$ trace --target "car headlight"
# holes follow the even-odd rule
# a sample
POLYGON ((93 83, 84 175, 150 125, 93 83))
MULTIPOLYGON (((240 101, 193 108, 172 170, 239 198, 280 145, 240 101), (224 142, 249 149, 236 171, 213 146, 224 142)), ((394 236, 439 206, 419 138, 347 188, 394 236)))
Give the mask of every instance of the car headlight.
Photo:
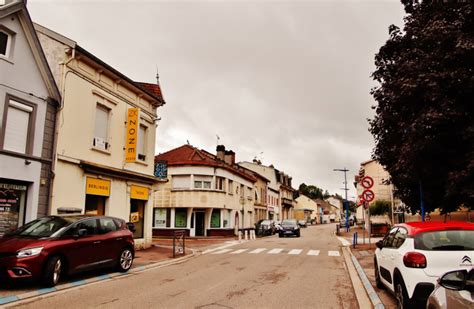
POLYGON ((44 247, 37 247, 35 248, 30 248, 21 250, 17 252, 16 256, 19 258, 29 257, 39 255, 41 252, 43 248, 44 247))

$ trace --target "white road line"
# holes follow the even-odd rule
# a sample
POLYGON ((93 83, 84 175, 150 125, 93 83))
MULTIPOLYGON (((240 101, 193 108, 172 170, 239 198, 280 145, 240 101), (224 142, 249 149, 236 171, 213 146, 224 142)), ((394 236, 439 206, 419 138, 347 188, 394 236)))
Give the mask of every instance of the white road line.
POLYGON ((276 248, 274 249, 273 249, 266 253, 269 254, 278 254, 284 250, 281 248, 276 248))
POLYGON ((233 250, 234 249, 224 249, 210 253, 213 254, 221 254, 229 252, 233 250))
POLYGON ((249 254, 257 254, 262 252, 266 250, 266 248, 259 248, 257 249, 256 249, 252 251, 249 252, 249 254))
POLYGON ((287 254, 292 255, 298 255, 304 250, 300 249, 293 249, 287 254))
POLYGON ((248 250, 249 249, 237 249, 239 250, 234 250, 236 251, 229 253, 232 254, 239 254, 244 252, 248 250))
POLYGON ((239 244, 239 242, 237 241, 229 241, 225 243, 227 244, 219 247, 218 247, 210 249, 205 250, 202 254, 206 254, 226 248, 239 244))
POLYGON ((339 251, 328 251, 328 256, 340 256, 340 255, 339 251))
POLYGON ((307 255, 314 256, 318 256, 320 252, 320 250, 309 250, 307 254, 307 255))

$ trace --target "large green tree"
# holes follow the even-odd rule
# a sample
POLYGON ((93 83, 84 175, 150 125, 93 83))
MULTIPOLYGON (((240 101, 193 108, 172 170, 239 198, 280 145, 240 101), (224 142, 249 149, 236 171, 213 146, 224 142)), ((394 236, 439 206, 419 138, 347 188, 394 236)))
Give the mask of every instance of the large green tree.
POLYGON ((377 103, 375 117, 370 120, 370 131, 374 137, 376 145, 373 155, 388 171, 397 190, 396 194, 415 212, 420 208, 420 187, 423 193, 426 210, 429 211, 439 207, 444 212, 455 210, 462 204, 472 208, 474 199, 474 100, 473 92, 474 82, 474 18, 472 1, 426 1, 402 0, 406 12, 405 23, 403 30, 393 25, 389 27, 389 39, 380 49, 375 58, 376 69, 372 76, 380 85, 372 90, 372 94, 377 103))

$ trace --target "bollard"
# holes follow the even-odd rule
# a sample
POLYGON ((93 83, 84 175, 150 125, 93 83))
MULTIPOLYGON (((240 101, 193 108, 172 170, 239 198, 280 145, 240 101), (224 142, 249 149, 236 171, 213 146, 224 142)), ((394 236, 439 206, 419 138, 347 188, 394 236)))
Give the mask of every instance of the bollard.
POLYGON ((250 232, 251 234, 251 240, 255 240, 256 238, 255 234, 255 230, 251 230, 250 232))
POLYGON ((338 223, 336 226, 336 234, 339 235, 340 235, 340 226, 338 223))
POLYGON ((248 238, 248 232, 246 229, 244 233, 245 233, 244 236, 245 234, 244 238, 247 242, 248 238))
POLYGON ((239 230, 238 233, 238 241, 241 242, 242 240, 242 231, 239 230))
POLYGON ((358 232, 355 232, 353 235, 353 248, 356 248, 356 246, 358 243, 358 232))

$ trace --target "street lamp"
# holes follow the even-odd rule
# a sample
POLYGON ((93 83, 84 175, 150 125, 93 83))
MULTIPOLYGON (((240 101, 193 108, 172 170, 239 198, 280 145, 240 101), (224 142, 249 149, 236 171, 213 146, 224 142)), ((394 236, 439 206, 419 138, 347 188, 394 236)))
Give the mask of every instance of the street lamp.
POLYGON ((344 202, 346 213, 346 230, 349 231, 349 204, 347 198, 347 191, 349 190, 347 187, 347 173, 349 170, 344 167, 343 169, 333 169, 333 171, 337 171, 344 172, 344 184, 345 186, 343 190, 345 191, 345 198, 344 202))

